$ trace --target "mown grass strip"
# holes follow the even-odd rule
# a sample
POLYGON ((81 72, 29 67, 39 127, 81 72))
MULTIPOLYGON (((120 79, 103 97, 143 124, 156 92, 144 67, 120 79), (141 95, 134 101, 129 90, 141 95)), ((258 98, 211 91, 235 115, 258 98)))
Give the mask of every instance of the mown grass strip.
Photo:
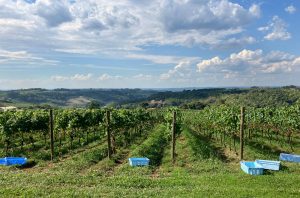
POLYGON ((169 141, 170 137, 170 133, 167 129, 167 127, 163 125, 159 125, 159 126, 155 128, 153 132, 150 134, 149 138, 145 141, 131 153, 131 156, 136 157, 146 157, 150 159, 150 164, 156 166, 158 166, 161 162, 163 156, 163 152, 165 147, 169 141))
POLYGON ((196 133, 190 129, 189 129, 185 127, 183 131, 184 136, 187 138, 189 146, 190 145, 191 146, 193 153, 194 156, 200 159, 211 159, 223 161, 227 161, 227 157, 220 152, 219 148, 218 148, 211 143, 211 140, 204 136, 200 134, 196 133))
POLYGON ((112 175, 117 167, 128 163, 128 158, 129 154, 133 147, 134 148, 135 148, 144 142, 148 135, 147 131, 140 136, 138 136, 132 139, 131 144, 126 147, 123 147, 117 150, 116 154, 113 155, 111 160, 107 158, 92 166, 86 170, 83 171, 83 173, 94 174, 101 175, 105 175, 109 176, 112 175))

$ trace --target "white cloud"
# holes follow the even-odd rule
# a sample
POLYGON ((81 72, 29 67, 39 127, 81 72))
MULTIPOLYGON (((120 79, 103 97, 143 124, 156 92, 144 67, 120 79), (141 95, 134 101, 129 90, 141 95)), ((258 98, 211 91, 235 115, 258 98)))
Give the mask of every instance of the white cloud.
POLYGON ((249 9, 249 11, 252 15, 256 17, 260 17, 261 13, 261 10, 259 5, 255 4, 253 4, 249 9))
POLYGON ((296 12, 296 8, 292 5, 289 6, 285 8, 286 9, 284 10, 290 14, 292 14, 296 12))
POLYGON ((270 30, 270 27, 269 26, 263 26, 265 27, 260 27, 259 26, 258 31, 264 32, 270 30))
POLYGON ((99 76, 98 80, 101 81, 117 80, 119 80, 123 78, 122 76, 117 76, 119 75, 114 76, 107 74, 101 74, 103 75, 99 76))
POLYGON ((54 49, 54 51, 59 52, 63 52, 65 53, 76 54, 91 55, 96 54, 98 50, 96 49, 87 49, 77 48, 73 48, 71 49, 54 49))
POLYGON ((104 81, 112 79, 112 76, 108 75, 109 74, 105 74, 101 75, 98 79, 101 81, 104 81))
POLYGON ((48 26, 53 27, 57 26, 63 23, 72 21, 73 19, 70 12, 69 7, 68 1, 66 0, 58 0, 54 1, 50 0, 37 0, 34 5, 35 5, 35 13, 39 16, 43 18, 48 26))
POLYGON ((93 75, 94 74, 88 73, 90 74, 76 74, 72 76, 63 76, 59 75, 51 76, 50 80, 51 79, 53 81, 61 82, 62 81, 87 81, 92 79, 93 75))
POLYGON ((28 51, 11 51, 0 49, 0 62, 8 64, 19 63, 30 65, 38 64, 39 65, 56 65, 60 62, 58 61, 52 60, 39 57, 27 52, 28 51))
POLYGON ((177 80, 175 81, 182 80, 180 81, 184 80, 185 81, 192 78, 192 76, 195 72, 194 73, 194 68, 192 68, 192 65, 195 63, 192 61, 181 61, 172 69, 171 69, 166 73, 161 74, 160 76, 160 80, 177 80))
POLYGON ((32 58, 32 56, 25 51, 14 51, 0 50, 0 56, 1 58, 14 59, 23 59, 32 58))
POLYGON ((57 75, 55 76, 51 76, 50 80, 51 79, 53 81, 61 82, 64 81, 69 80, 69 77, 57 75))
POLYGON ((135 79, 140 80, 147 80, 145 81, 149 80, 152 80, 153 78, 153 76, 151 75, 143 74, 139 74, 132 77, 135 79))
POLYGON ((29 30, 37 27, 37 26, 34 21, 26 21, 18 19, 8 19, 0 18, 0 25, 3 29, 2 28, 2 32, 5 27, 6 31, 8 30, 6 29, 21 28, 29 29, 29 30))
POLYGON ((235 37, 231 38, 226 39, 228 40, 223 41, 219 41, 212 45, 212 48, 215 49, 228 49, 244 47, 255 43, 257 42, 255 38, 251 36, 250 37, 246 37, 238 38, 235 37))
POLYGON ((249 23, 260 15, 260 10, 259 6, 255 5, 252 6, 247 10, 238 4, 230 2, 226 0, 214 1, 201 1, 201 2, 193 0, 180 1, 172 0, 164 0, 161 4, 161 16, 163 23, 165 27, 168 32, 172 32, 180 30, 201 30, 207 32, 214 30, 216 31, 225 29, 225 30, 242 26, 249 23))
POLYGON ((180 61, 185 60, 197 60, 200 58, 196 57, 189 57, 171 56, 158 55, 144 54, 130 54, 126 55, 126 58, 135 59, 145 60, 150 61, 154 63, 161 64, 176 64, 180 61))
POLYGON ((235 72, 229 71, 224 75, 224 79, 233 79, 238 77, 238 72, 235 72))
POLYGON ((267 40, 287 40, 291 38, 291 34, 287 31, 287 25, 282 19, 277 16, 275 16, 272 18, 272 22, 270 22, 268 26, 258 28, 258 30, 264 32, 268 32, 266 33, 268 34, 263 37, 267 40))
POLYGON ((266 55, 265 58, 266 62, 273 63, 273 62, 290 61, 294 60, 297 57, 294 55, 292 55, 288 53, 279 51, 272 51, 266 55))
POLYGON ((202 72, 213 66, 220 65, 222 62, 222 60, 217 56, 211 59, 201 61, 198 65, 197 63, 198 71, 201 72, 202 72))
POLYGON ((84 20, 82 24, 81 28, 85 30, 96 31, 101 31, 106 29, 106 27, 102 22, 95 18, 90 18, 85 20, 84 20))
POLYGON ((232 39, 227 46, 232 47, 237 43, 252 44, 253 42, 244 38, 251 38, 246 35, 242 38, 236 38, 237 34, 245 32, 244 27, 257 19, 260 14, 260 7, 256 5, 246 8, 236 3, 232 3, 227 0, 205 0, 201 1, 189 0, 182 1, 172 0, 135 1, 131 0, 117 1, 97 0, 79 0, 71 2, 67 0, 49 1, 51 0, 38 0, 34 3, 29 4, 22 0, 10 1, 6 1, 0 0, 0 21, 1 27, 0 38, 3 48, 10 48, 12 41, 17 46, 26 46, 28 52, 30 49, 41 50, 45 51, 45 49, 60 52, 87 54, 104 54, 113 53, 116 51, 122 52, 125 58, 129 51, 134 51, 141 46, 149 44, 162 45, 178 45, 189 46, 201 44, 203 46, 210 47, 216 45, 221 46, 223 42, 228 44, 228 38, 232 39))
POLYGON ((200 73, 222 73, 226 76, 229 77, 233 75, 235 76, 239 74, 249 74, 254 75, 260 73, 282 73, 289 72, 297 70, 300 66, 300 58, 290 54, 278 51, 273 51, 269 53, 265 54, 259 49, 254 51, 250 50, 242 50, 241 52, 232 54, 228 57, 224 59, 217 57, 211 58, 213 59, 204 60, 197 64, 199 74, 200 73))
POLYGON ((163 64, 175 63, 177 62, 179 58, 178 57, 170 56, 157 55, 143 54, 129 54, 125 57, 132 59, 137 59, 150 61, 154 63, 163 64))
POLYGON ((95 23, 90 24, 90 29, 98 29, 100 23, 101 28, 106 27, 107 29, 116 28, 129 28, 133 26, 138 25, 139 21, 139 17, 135 11, 135 6, 130 6, 129 1, 110 2, 103 0, 93 1, 95 0, 79 0, 74 3, 71 7, 72 13, 78 18, 93 22, 95 23))
POLYGON ((93 75, 90 73, 85 75, 83 74, 75 74, 75 75, 70 77, 71 80, 82 81, 90 80, 91 79, 93 75))

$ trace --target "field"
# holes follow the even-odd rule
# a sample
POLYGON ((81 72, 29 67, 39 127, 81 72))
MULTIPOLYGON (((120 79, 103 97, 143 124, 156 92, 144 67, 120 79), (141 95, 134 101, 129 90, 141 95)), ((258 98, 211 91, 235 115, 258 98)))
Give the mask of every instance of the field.
MULTIPOLYGON (((17 153, 29 157, 31 161, 26 167, 0 167, 1 196, 6 197, 19 196, 28 197, 186 197, 300 197, 300 164, 283 162, 281 171, 268 171, 262 176, 250 176, 240 170, 238 149, 239 145, 238 136, 239 126, 239 109, 222 107, 222 116, 218 117, 218 110, 210 108, 210 114, 205 111, 197 112, 191 111, 178 113, 176 129, 176 162, 172 164, 171 153, 171 132, 172 114, 168 112, 155 112, 147 113, 143 111, 113 111, 111 116, 110 129, 112 133, 112 159, 107 158, 108 151, 105 132, 107 128, 103 125, 88 127, 89 133, 79 132, 80 126, 84 127, 84 123, 75 118, 81 125, 77 125, 73 121, 73 126, 68 125, 66 132, 67 137, 72 134, 71 129, 78 126, 71 147, 69 138, 63 138, 63 133, 55 133, 55 159, 51 163, 49 148, 49 139, 47 135, 44 143, 43 131, 33 134, 33 145, 29 137, 29 132, 23 129, 24 136, 23 145, 21 150, 21 139, 11 137, 21 137, 18 131, 15 135, 10 132, 3 136, 10 140, 9 149, 2 143, 3 151, 9 154, 17 153), (131 156, 148 156, 151 160, 151 167, 129 167, 127 160, 131 156), (214 117, 213 125, 209 125, 208 120, 205 120, 205 116, 214 117), (220 122, 225 115, 224 123, 220 122), (221 129, 216 123, 222 124, 221 129)), ((245 160, 265 159, 278 160, 279 152, 289 152, 300 153, 300 142, 298 126, 290 125, 289 129, 295 133, 281 134, 285 130, 278 127, 274 129, 275 124, 278 120, 272 114, 272 123, 262 123, 253 127, 255 123, 245 122, 245 160)), ((74 113, 68 113, 69 118, 74 117, 74 113)), ((103 113, 99 117, 105 119, 105 114, 103 113)), ((264 110, 268 116, 269 111, 264 110)), ((298 108, 292 107, 298 112, 298 108)))

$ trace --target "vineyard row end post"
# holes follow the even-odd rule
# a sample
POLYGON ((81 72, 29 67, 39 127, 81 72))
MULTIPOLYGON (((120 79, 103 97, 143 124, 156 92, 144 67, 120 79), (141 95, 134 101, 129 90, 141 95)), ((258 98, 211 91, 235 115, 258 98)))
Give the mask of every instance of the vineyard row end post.
POLYGON ((50 140, 51 156, 51 161, 55 160, 54 159, 54 139, 53 124, 53 111, 54 110, 50 109, 49 114, 49 122, 50 128, 49 126, 50 132, 50 140))
POLYGON ((244 127, 245 111, 245 107, 241 107, 240 125, 240 160, 243 160, 244 148, 244 127))
POLYGON ((107 137, 108 153, 108 158, 111 159, 111 139, 110 124, 110 111, 106 111, 106 123, 107 137))
POLYGON ((172 163, 175 163, 175 151, 176 135, 176 111, 174 111, 173 114, 172 129, 172 151, 171 155, 172 159, 172 163))

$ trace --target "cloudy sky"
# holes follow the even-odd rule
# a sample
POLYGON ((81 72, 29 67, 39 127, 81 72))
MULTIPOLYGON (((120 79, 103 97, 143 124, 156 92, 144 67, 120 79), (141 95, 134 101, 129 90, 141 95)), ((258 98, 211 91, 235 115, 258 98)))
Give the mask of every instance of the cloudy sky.
POLYGON ((0 89, 11 89, 36 87, 49 88, 137 88, 208 87, 245 86, 265 86, 300 85, 300 0, 294 0, 230 0, 85 0, 0 0, 0 89))

